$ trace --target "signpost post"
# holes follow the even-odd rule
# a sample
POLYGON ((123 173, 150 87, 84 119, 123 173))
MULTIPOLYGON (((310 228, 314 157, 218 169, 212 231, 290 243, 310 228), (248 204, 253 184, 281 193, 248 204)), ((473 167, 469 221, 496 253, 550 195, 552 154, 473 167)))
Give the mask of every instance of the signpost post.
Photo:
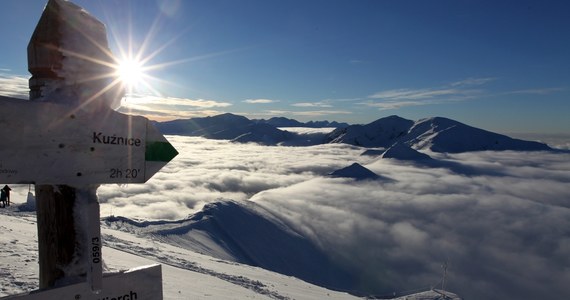
POLYGON ((30 102, 0 96, 0 134, 3 140, 0 149, 0 183, 30 183, 36 185, 39 261, 40 269, 40 291, 31 293, 20 299, 61 299, 73 297, 84 299, 122 299, 162 299, 160 267, 126 273, 109 277, 102 274, 102 261, 99 206, 96 190, 100 183, 144 183, 179 153, 145 117, 122 114, 113 110, 122 96, 122 86, 111 80, 113 59, 108 47, 104 25, 81 8, 66 0, 49 0, 28 45, 29 70, 32 74, 30 81, 30 102), (135 284, 146 285, 145 291, 135 288, 135 284))

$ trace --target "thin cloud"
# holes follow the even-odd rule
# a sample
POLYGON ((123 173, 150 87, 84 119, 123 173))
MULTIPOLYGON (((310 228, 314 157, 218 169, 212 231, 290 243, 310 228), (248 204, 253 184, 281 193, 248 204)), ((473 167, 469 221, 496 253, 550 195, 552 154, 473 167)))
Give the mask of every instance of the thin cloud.
POLYGON ((269 115, 281 115, 290 113, 289 111, 283 110, 270 110, 266 111, 266 114, 269 115))
MULTIPOLYGON (((17 98, 28 99, 29 95, 29 83, 28 85, 29 76, 15 75, 0 73, 0 95, 17 98)), ((5 69, 1 69, 0 71, 10 71, 5 69)))
POLYGON ((463 86, 483 85, 489 82, 497 80, 497 78, 492 77, 488 77, 486 78, 469 78, 451 83, 450 86, 454 87, 463 86))
POLYGON ((280 110, 268 110, 261 113, 257 113, 254 115, 263 116, 287 116, 294 115, 298 116, 317 117, 336 115, 344 115, 351 114, 354 112, 342 110, 316 110, 302 111, 280 110))
POLYGON ((263 99, 246 99, 248 100, 244 100, 243 102, 251 104, 267 104, 280 102, 279 100, 263 99))
POLYGON ((559 87, 555 87, 553 88, 546 88, 528 89, 512 91, 504 93, 505 94, 518 94, 537 95, 546 95, 561 92, 566 90, 566 88, 559 87))
POLYGON ((467 100, 483 94, 483 90, 470 87, 483 85, 491 81, 495 80, 495 78, 469 78, 464 80, 458 81, 445 86, 434 88, 424 88, 420 89, 406 88, 381 91, 368 96, 369 101, 365 101, 358 104, 371 107, 375 107, 381 110, 386 110, 397 109, 405 107, 448 103, 467 100))
POLYGON ((130 94, 122 102, 119 111, 132 114, 142 115, 152 120, 163 121, 185 118, 209 116, 222 113, 214 109, 227 107, 232 105, 231 103, 212 100, 179 98, 171 97, 165 97, 150 95, 130 94))
POLYGON ((378 108, 380 110, 388 110, 397 109, 410 106, 419 106, 423 105, 436 104, 440 102, 436 101, 429 101, 423 100, 425 101, 392 101, 374 102, 368 101, 370 102, 365 102, 359 103, 366 106, 378 108))
POLYGON ((299 107, 316 107, 329 108, 333 106, 331 105, 330 105, 328 101, 320 101, 316 102, 304 102, 296 103, 292 104, 292 106, 299 107))
POLYGON ((176 119, 187 119, 197 117, 204 117, 216 115, 223 113, 223 112, 215 110, 183 110, 175 111, 167 109, 163 110, 142 105, 134 105, 134 104, 127 107, 123 106, 118 109, 118 111, 126 114, 146 116, 149 119, 157 121, 168 121, 176 119))
POLYGON ((373 99, 392 100, 417 100, 432 99, 436 97, 447 96, 445 97, 454 96, 463 96, 473 92, 473 90, 449 89, 396 89, 378 92, 367 97, 373 99))
POLYGON ((185 98, 167 97, 150 95, 130 94, 132 95, 127 95, 123 104, 127 105, 133 102, 139 104, 148 104, 166 106, 185 106, 201 108, 226 107, 233 105, 227 102, 222 102, 214 100, 210 100, 198 99, 197 100, 185 98))

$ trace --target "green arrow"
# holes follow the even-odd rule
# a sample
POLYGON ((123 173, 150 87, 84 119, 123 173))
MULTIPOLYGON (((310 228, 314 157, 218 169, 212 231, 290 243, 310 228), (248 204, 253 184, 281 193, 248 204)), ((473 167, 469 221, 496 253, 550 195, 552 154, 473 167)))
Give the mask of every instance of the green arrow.
POLYGON ((147 142, 146 146, 145 155, 145 161, 149 161, 168 162, 180 153, 168 142, 147 142))

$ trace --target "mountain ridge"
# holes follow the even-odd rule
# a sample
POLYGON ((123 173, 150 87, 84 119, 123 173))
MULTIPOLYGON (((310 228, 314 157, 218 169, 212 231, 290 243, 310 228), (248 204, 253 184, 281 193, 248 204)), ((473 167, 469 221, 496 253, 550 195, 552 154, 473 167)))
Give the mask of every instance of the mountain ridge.
POLYGON ((311 121, 303 123, 294 119, 287 118, 283 117, 273 117, 267 120, 263 119, 257 119, 251 120, 257 123, 262 123, 272 125, 278 127, 301 127, 318 128, 333 127, 338 128, 342 128, 350 126, 348 123, 339 122, 333 121, 331 122, 327 120, 321 121, 311 121))
POLYGON ((521 151, 549 151, 553 149, 543 143, 512 138, 508 136, 470 126, 455 120, 443 117, 432 117, 413 121, 394 115, 377 119, 371 123, 342 126, 327 134, 323 133, 317 138, 314 134, 310 137, 283 130, 277 127, 295 127, 318 124, 332 126, 331 124, 343 124, 329 121, 301 123, 293 119, 277 117, 266 120, 251 120, 243 116, 227 113, 216 116, 177 120, 154 123, 163 134, 197 136, 213 139, 221 139, 244 143, 252 142, 267 145, 307 146, 328 143, 343 143, 368 148, 382 147, 387 149, 397 143, 405 144, 415 150, 426 150, 437 152, 459 153, 473 151, 502 151, 506 150, 521 151))
POLYGON ((312 242, 298 233, 285 223, 261 206, 251 201, 241 202, 230 200, 222 200, 205 205, 203 209, 183 220, 169 221, 138 221, 123 217, 107 217, 102 220, 106 227, 113 228, 145 236, 150 236, 161 241, 196 251, 217 258, 263 268, 275 272, 296 277, 311 283, 337 290, 344 290, 354 288, 350 275, 335 263, 320 249, 312 242))

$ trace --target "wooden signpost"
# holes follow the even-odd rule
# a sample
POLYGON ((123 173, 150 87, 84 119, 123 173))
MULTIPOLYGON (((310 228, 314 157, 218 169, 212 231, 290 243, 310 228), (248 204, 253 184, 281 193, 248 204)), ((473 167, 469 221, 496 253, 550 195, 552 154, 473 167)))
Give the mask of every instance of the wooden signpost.
POLYGON ((162 287, 160 266, 112 275, 103 275, 102 244, 100 229, 100 210, 96 192, 98 185, 106 183, 144 183, 179 153, 174 148, 149 120, 141 116, 124 115, 113 110, 122 96, 122 89, 115 83, 109 83, 114 61, 107 44, 105 25, 78 6, 66 0, 49 0, 28 45, 28 68, 32 75, 30 82, 30 101, 0 97, 0 183, 35 183, 38 233, 40 291, 7 299, 66 299, 125 300, 162 299, 162 287))
POLYGON ((75 112, 64 105, 47 102, 30 102, 0 96, 0 135, 2 139, 0 150, 0 183, 31 183, 79 185, 113 183, 144 183, 179 153, 174 148, 154 126, 148 119, 140 116, 125 115, 109 109, 103 113, 91 114, 79 111, 75 112))

